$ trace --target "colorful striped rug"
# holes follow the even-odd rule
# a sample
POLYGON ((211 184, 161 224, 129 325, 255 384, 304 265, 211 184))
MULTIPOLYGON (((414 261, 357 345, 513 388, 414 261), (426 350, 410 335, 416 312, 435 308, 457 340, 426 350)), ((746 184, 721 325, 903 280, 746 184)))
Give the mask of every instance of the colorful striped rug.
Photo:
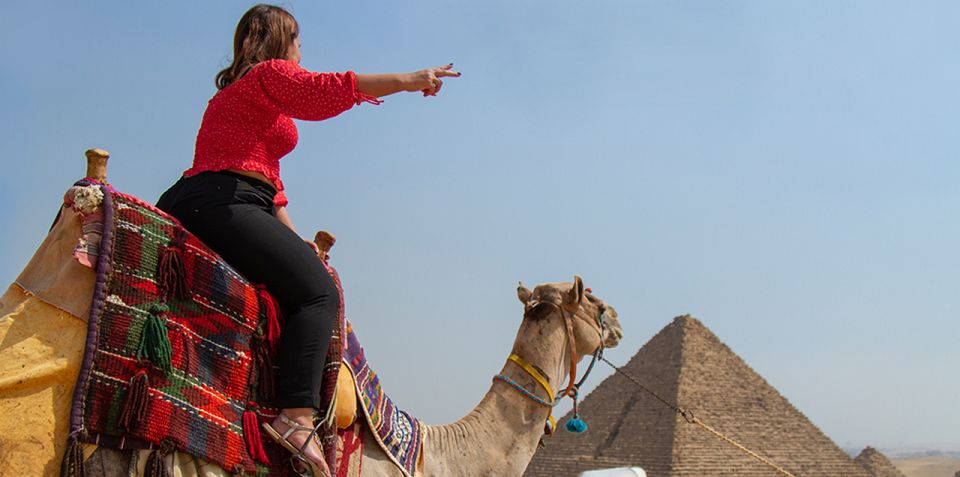
MULTIPOLYGON (((87 341, 71 414, 70 443, 62 465, 62 475, 76 475, 82 466, 81 441, 121 449, 154 448, 157 458, 174 449, 197 456, 233 472, 258 475, 282 474, 289 454, 259 434, 260 423, 274 418, 278 410, 272 407, 275 378, 271 359, 281 329, 279 309, 265 290, 250 283, 169 216, 134 197, 115 191, 110 186, 80 181, 79 186, 100 187, 103 193, 102 214, 103 230, 98 252, 86 255, 96 259, 97 279, 89 317, 87 341)), ((340 360, 343 311, 341 307, 341 327, 334 332, 322 394, 325 409, 331 406, 340 360)), ((322 439, 329 464, 335 469, 336 431, 330 425, 322 439)))

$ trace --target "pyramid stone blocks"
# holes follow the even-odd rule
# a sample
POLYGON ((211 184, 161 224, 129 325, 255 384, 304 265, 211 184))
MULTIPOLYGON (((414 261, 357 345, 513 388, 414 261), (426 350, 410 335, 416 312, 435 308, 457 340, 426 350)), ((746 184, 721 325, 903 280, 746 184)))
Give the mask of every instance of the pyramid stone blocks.
POLYGON ((906 477, 903 473, 893 465, 893 463, 884 455, 872 447, 865 447, 854 460, 870 474, 875 477, 906 477))
MULTIPOLYGON (((829 476, 868 477, 873 475, 854 461, 699 321, 689 316, 680 316, 654 336, 622 369, 665 400, 693 412, 700 420, 797 476, 829 476)), ((565 475, 575 475, 586 470, 626 466, 641 466, 650 477, 671 476, 774 476, 778 472, 697 425, 691 423, 619 374, 613 374, 602 383, 580 403, 580 412, 590 423, 588 433, 578 435, 561 432, 546 440, 547 446, 535 455, 525 474, 531 477, 565 475)))

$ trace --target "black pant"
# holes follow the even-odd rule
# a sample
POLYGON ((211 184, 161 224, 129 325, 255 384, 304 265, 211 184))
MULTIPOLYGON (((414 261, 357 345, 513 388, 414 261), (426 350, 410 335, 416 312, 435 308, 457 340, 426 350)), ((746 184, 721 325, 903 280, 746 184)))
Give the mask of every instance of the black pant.
POLYGON ((191 232, 220 255, 232 266, 252 282, 264 285, 277 301, 286 317, 277 357, 280 370, 277 404, 280 408, 318 408, 322 371, 339 308, 339 297, 336 285, 311 247, 300 237, 276 218, 273 201, 276 191, 271 185, 245 176, 228 172, 205 172, 188 178, 182 178, 161 196, 156 206, 174 216, 191 232))

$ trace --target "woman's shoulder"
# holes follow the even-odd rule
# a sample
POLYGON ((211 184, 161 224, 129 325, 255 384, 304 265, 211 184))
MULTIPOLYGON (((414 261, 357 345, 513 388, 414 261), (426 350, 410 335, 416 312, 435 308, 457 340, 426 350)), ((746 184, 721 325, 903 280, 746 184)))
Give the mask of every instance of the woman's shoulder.
POLYGON ((284 59, 272 59, 263 61, 253 66, 250 71, 250 74, 258 75, 285 74, 295 73, 305 71, 298 64, 292 61, 284 59))
POLYGON ((258 63, 253 66, 241 77, 216 94, 213 99, 217 98, 217 96, 246 95, 260 91, 264 85, 274 84, 281 78, 288 78, 296 75, 297 72, 304 71, 295 63, 287 60, 279 59, 272 59, 258 63))

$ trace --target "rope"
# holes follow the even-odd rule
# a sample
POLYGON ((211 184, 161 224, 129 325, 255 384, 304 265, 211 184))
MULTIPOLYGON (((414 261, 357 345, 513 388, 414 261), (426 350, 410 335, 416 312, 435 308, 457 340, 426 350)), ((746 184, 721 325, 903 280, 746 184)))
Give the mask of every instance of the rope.
POLYGON ((789 477, 796 477, 786 470, 742 445, 731 438, 721 433, 705 423, 698 418, 690 411, 683 409, 668 402, 646 387, 633 377, 602 356, 598 359, 609 365, 617 372, 639 387, 684 418, 687 422, 698 425, 723 440, 731 444, 752 457, 765 464, 782 474, 789 477))
POLYGON ((721 433, 708 425, 704 423, 694 416, 692 422, 699 425, 708 431, 712 433, 721 439, 731 444, 751 456, 767 465, 786 476, 791 477, 795 477, 791 473, 765 458, 761 456, 721 433))
POLYGON ((517 391, 529 399, 547 408, 552 408, 553 404, 538 396, 510 378, 510 377, 503 374, 494 375, 494 379, 498 379, 506 383, 512 387, 517 391))

